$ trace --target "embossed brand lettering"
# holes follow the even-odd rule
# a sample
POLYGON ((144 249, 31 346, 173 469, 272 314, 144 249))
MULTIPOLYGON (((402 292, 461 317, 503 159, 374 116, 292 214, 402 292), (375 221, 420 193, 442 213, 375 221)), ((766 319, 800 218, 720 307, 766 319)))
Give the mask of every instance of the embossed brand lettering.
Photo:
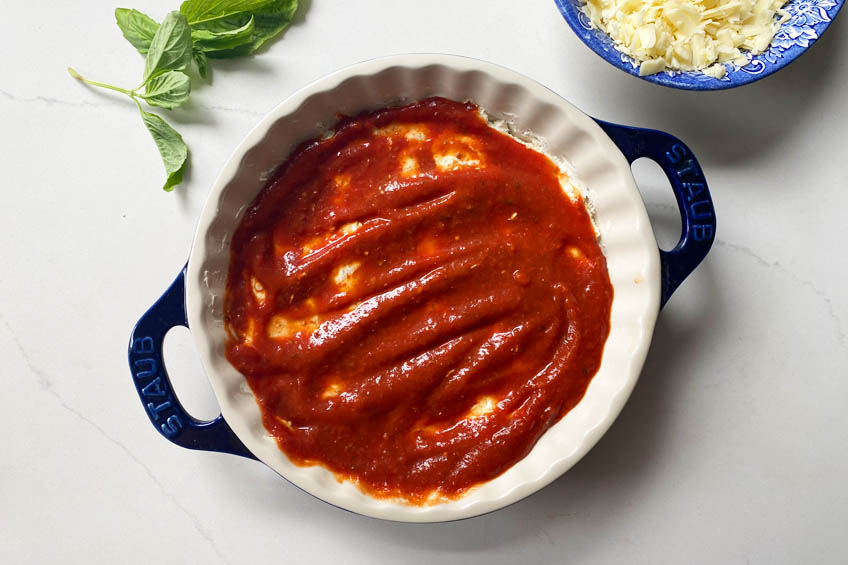
POLYGON ((166 422, 161 425, 160 428, 163 434, 170 438, 176 436, 183 427, 183 424, 181 420, 178 415, 172 415, 167 418, 166 422))
POLYGON ((144 368, 144 370, 138 370, 136 374, 136 378, 147 378, 152 377, 156 374, 157 366, 155 359, 151 358, 145 358, 134 361, 134 366, 138 369, 144 368))
POLYGON ((143 396, 163 397, 167 395, 166 390, 162 386, 161 379, 160 377, 156 377, 142 389, 143 396))
MULTIPOLYGON (((702 179, 702 173, 694 158, 689 158, 689 154, 685 146, 675 142, 665 155, 680 180, 688 178, 693 180, 681 182, 682 193, 688 203, 689 213, 693 220, 710 221, 714 218, 710 202, 707 198, 692 202, 708 189, 702 179)), ((712 239, 714 233, 714 228, 712 224, 693 224, 690 229, 692 238, 698 242, 712 239)))
POLYGON ((693 177, 700 176, 700 171, 695 161, 691 159, 689 159, 684 162, 681 165, 677 170, 678 174, 682 177, 685 176, 689 176, 693 177))
POLYGON ((693 227, 693 236, 696 241, 703 241, 712 238, 713 234, 713 226, 708 224, 694 224, 693 227))
POLYGON ((145 337, 141 338, 138 338, 133 341, 133 345, 132 349, 134 353, 139 354, 143 354, 150 353, 154 352, 154 340, 150 337, 145 337))
POLYGON ((171 439, 179 435, 185 426, 183 421, 179 415, 173 413, 174 409, 166 373, 159 371, 161 361, 160 353, 157 349, 155 340, 151 337, 147 336, 133 339, 131 349, 131 358, 135 378, 139 380, 137 385, 140 396, 155 401, 145 402, 145 407, 152 422, 165 421, 158 426, 162 434, 171 439), (142 387, 143 379, 152 379, 142 387))
POLYGON ((680 162, 682 158, 687 155, 686 148, 679 144, 674 144, 670 151, 666 152, 666 156, 672 164, 676 165, 680 162))
POLYGON ((146 405, 149 413, 152 420, 158 420, 162 411, 166 410, 171 407, 170 401, 166 401, 158 405, 151 402, 146 405))
POLYGON ((700 201, 689 204, 693 219, 702 220, 708 219, 712 217, 711 209, 709 203, 705 200, 700 201), (701 211, 697 211, 700 205, 701 211))
POLYGON ((705 183, 699 182, 683 182, 682 185, 686 191, 687 195, 687 201, 691 201, 702 193, 706 187, 705 183))

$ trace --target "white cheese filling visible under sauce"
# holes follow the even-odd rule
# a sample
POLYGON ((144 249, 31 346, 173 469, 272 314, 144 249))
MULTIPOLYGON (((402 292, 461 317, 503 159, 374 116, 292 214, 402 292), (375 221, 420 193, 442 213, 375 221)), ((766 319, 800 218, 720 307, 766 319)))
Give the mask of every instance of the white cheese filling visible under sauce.
POLYGON ((699 70, 710 76, 721 79, 726 73, 725 62, 745 67, 750 61, 745 53, 758 54, 767 50, 776 32, 790 15, 782 9, 787 0, 586 0, 581 8, 593 25, 610 35, 619 50, 640 62, 639 75, 644 76, 654 74, 667 68, 675 70, 699 70))

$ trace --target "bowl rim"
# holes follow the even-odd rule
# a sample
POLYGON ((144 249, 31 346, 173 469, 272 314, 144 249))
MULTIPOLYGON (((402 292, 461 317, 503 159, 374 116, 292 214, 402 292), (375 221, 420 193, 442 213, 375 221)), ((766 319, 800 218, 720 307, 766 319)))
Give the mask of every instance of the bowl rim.
POLYGON ((578 38, 591 50, 613 66, 633 76, 651 83, 676 89, 696 91, 717 91, 730 89, 752 83, 769 76, 786 67, 808 51, 823 36, 843 7, 847 0, 835 0, 836 5, 830 21, 824 22, 819 29, 817 37, 810 40, 808 44, 802 48, 793 48, 780 57, 776 63, 764 65, 761 72, 736 75, 732 80, 724 81, 718 79, 706 80, 702 82, 689 82, 675 79, 681 76, 690 76, 685 74, 670 76, 662 72, 645 76, 639 75, 638 67, 634 67, 620 58, 624 54, 614 47, 611 38, 608 44, 597 37, 598 33, 609 36, 600 30, 588 30, 578 21, 582 13, 579 7, 579 0, 554 0, 560 13, 578 38))
MULTIPOLYGON (((295 485, 326 502, 352 512, 389 520, 412 522, 438 522, 469 518, 503 508, 541 489, 577 463, 611 426, 632 392, 647 354, 660 304, 659 253, 645 208, 626 158, 596 122, 544 85, 508 68, 471 58, 439 54, 400 54, 373 59, 345 67, 299 89, 264 116, 230 155, 210 191, 199 219, 186 272, 186 310, 193 338, 225 420, 239 439, 260 460, 295 485), (245 161, 250 151, 268 142, 271 127, 287 120, 292 124, 309 100, 338 91, 350 83, 373 81, 387 73, 424 73, 430 70, 453 76, 473 76, 490 87, 510 88, 539 105, 564 117, 561 127, 573 127, 586 147, 600 156, 606 168, 598 173, 617 185, 615 197, 626 204, 622 210, 625 226, 605 227, 599 216, 599 227, 604 247, 615 230, 625 231, 634 264, 638 262, 638 276, 632 278, 635 301, 621 298, 621 289, 630 289, 630 281, 615 282, 611 329, 601 366, 579 404, 541 437, 529 454, 502 475, 475 488, 459 500, 431 506, 412 506, 369 497, 348 483, 340 483, 323 467, 294 467, 273 440, 263 437, 264 428, 256 429, 257 406, 251 391, 252 410, 236 397, 246 386, 243 377, 240 392, 221 373, 236 371, 222 358, 223 344, 213 336, 216 322, 211 313, 215 296, 209 289, 208 256, 225 252, 229 259, 229 242, 210 234, 215 221, 224 213, 222 202, 237 175, 250 165, 245 161), (544 439, 547 452, 556 455, 544 465, 513 472, 538 451, 544 439), (580 432, 573 446, 548 437, 566 421, 580 432), (622 366, 614 384, 601 382, 600 376, 611 363, 622 366), (585 406, 590 393, 603 399, 603 412, 585 406), (511 478, 497 488, 496 495, 486 495, 485 489, 511 473, 511 478), (624 331, 620 346, 611 353, 611 336, 624 331), (555 451, 561 443, 571 449, 566 454, 555 451), (350 493, 351 488, 368 502, 350 493), (244 413, 254 411, 252 421, 244 413)), ((231 218, 236 226, 249 202, 241 202, 231 218)), ((393 97, 374 101, 373 107, 385 106, 393 97)), ((311 122, 312 137, 320 133, 315 122, 311 122)), ((447 87, 435 83, 436 95, 447 87)), ((585 182, 585 175, 577 170, 578 178, 585 182)), ((399 80, 395 88, 404 89, 399 80)))

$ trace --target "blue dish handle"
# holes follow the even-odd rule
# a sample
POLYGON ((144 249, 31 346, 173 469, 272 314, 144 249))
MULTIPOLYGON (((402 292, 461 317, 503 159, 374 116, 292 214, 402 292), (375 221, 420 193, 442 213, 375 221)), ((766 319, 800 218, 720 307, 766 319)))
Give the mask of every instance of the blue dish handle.
POLYGON ((163 343, 166 333, 175 326, 188 326, 185 304, 185 266, 173 283, 149 310, 139 320, 132 332, 129 345, 129 364, 135 386, 148 417, 159 433, 172 442, 185 448, 228 453, 254 459, 253 455, 238 438, 221 415, 210 421, 200 421, 188 414, 174 394, 163 359, 163 343))
POLYGON ((696 158, 684 143, 672 135, 659 131, 619 125, 595 120, 620 149, 629 163, 645 156, 659 164, 670 181, 680 212, 682 224, 682 235, 676 246, 670 251, 660 250, 661 272, 661 309, 684 280, 706 256, 714 240, 716 228, 715 211, 706 181, 696 158))

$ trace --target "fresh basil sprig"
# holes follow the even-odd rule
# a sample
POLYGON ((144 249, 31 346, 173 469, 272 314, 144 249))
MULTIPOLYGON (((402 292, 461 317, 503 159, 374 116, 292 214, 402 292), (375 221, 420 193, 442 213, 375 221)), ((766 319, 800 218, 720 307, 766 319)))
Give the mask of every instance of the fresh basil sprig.
POLYGON ((147 53, 151 42, 159 26, 157 22, 148 16, 138 11, 122 8, 116 8, 115 13, 116 21, 124 36, 127 40, 143 54, 147 53))
POLYGON ((144 111, 139 104, 139 110, 145 125, 151 134, 162 158, 168 178, 162 188, 166 191, 172 191, 173 187, 181 183, 188 155, 188 149, 180 134, 173 129, 165 120, 155 114, 144 111))
POLYGON ((186 17, 177 12, 171 12, 160 25, 151 41, 147 54, 143 79, 146 81, 160 73, 170 71, 180 71, 186 68, 191 61, 192 42, 190 34, 190 30, 186 17))
MULTIPOLYGON (((298 5, 298 0, 185 0, 180 7, 180 11, 186 18, 190 27, 193 44, 193 56, 202 78, 206 78, 206 56, 214 58, 228 58, 252 54, 266 42, 276 36, 290 24, 298 5)), ((116 21, 124 36, 140 53, 146 54, 158 25, 152 18, 136 10, 118 8, 115 13, 116 21)))
POLYGON ((191 88, 190 78, 183 71, 172 70, 153 76, 147 81, 144 94, 140 95, 147 103, 154 106, 159 106, 168 109, 176 108, 185 102, 189 96, 191 88))
POLYGON ((93 86, 105 88, 125 94, 135 102, 145 125, 151 134, 163 160, 167 175, 163 190, 170 191, 181 182, 187 161, 188 149, 181 136, 163 118, 142 108, 141 101, 170 110, 183 104, 188 100, 191 90, 191 79, 185 71, 193 60, 201 79, 208 77, 208 58, 226 58, 252 54, 266 42, 276 36, 290 23, 298 4, 298 0, 185 0, 178 11, 170 12, 161 23, 137 10, 121 8, 115 10, 116 22, 124 36, 146 58, 142 83, 133 89, 127 89, 87 79, 69 67, 68 72, 75 78, 93 86))
POLYGON ((143 110, 139 98, 151 105, 171 109, 179 106, 187 101, 191 88, 190 78, 184 71, 192 59, 192 42, 186 17, 175 11, 169 14, 157 28, 147 48, 147 56, 142 83, 134 89, 126 89, 86 79, 71 68, 67 69, 72 76, 88 84, 124 93, 135 101, 144 123, 151 134, 163 160, 167 176, 163 189, 168 191, 181 182, 188 155, 188 149, 181 136, 160 117, 143 110))

